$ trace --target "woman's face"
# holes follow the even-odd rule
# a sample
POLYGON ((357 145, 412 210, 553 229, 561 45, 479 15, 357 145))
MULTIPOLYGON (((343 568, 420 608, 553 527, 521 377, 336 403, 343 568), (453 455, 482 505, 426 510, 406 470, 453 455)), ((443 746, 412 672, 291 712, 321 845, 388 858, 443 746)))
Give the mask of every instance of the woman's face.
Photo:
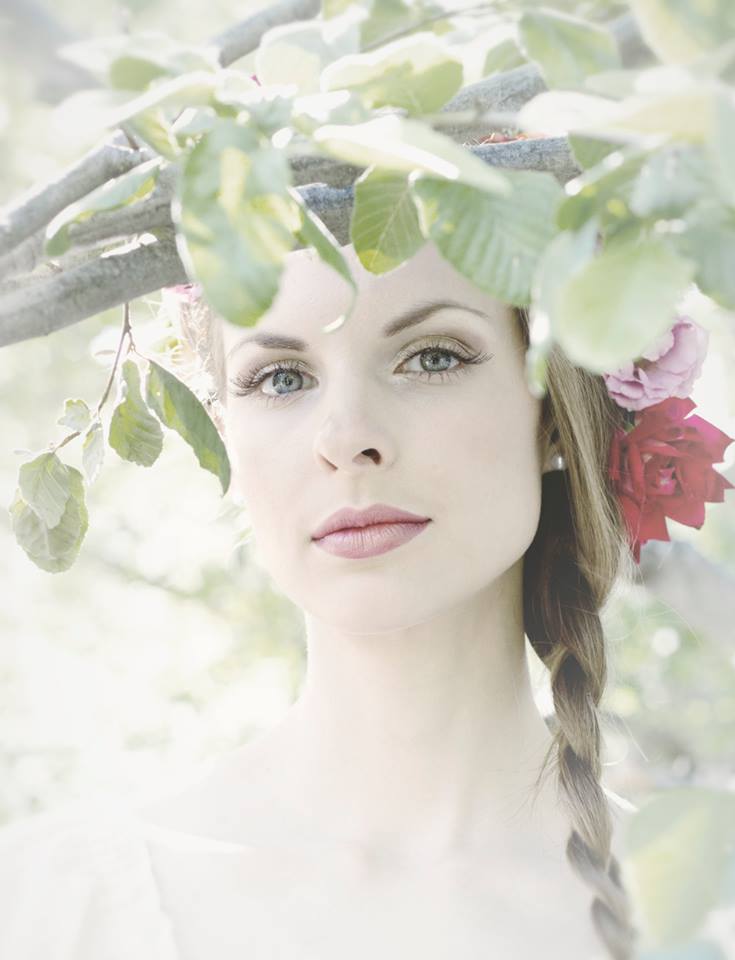
POLYGON ((524 349, 519 325, 510 309, 486 295, 453 268, 430 241, 407 262, 381 277, 365 272, 351 246, 342 248, 358 285, 358 299, 352 317, 333 333, 321 331, 349 307, 350 291, 345 281, 307 248, 289 253, 279 293, 270 310, 251 329, 223 323, 228 395, 224 414, 227 445, 234 471, 233 484, 246 502, 258 557, 283 592, 309 614, 340 629, 359 634, 413 626, 489 587, 522 558, 536 531, 540 508, 542 459, 545 453, 538 436, 541 401, 530 394, 524 376, 524 349), (363 508, 377 502, 432 518, 421 534, 389 552, 368 558, 350 559, 330 555, 311 541, 313 530, 335 510, 345 507, 363 508), (456 303, 388 337, 382 329, 408 310, 433 301, 456 303), (242 338, 267 332, 305 340, 304 351, 238 343, 242 338), (237 396, 236 377, 256 379, 265 377, 247 396, 237 396), (296 369, 274 374, 273 363, 283 362, 296 369), (479 361, 467 364, 441 349, 479 361))

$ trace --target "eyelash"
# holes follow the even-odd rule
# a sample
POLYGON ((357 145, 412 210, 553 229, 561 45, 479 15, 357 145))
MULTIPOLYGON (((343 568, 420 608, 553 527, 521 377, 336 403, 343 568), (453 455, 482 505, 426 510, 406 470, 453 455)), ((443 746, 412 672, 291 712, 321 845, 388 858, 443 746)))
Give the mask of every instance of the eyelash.
MULTIPOLYGON (((461 366, 443 371, 418 371, 419 375, 427 377, 438 377, 442 380, 465 373, 470 365, 483 363, 494 355, 481 352, 464 354, 443 345, 446 341, 439 340, 430 342, 401 359, 400 364, 405 363, 417 356, 430 351, 445 353, 461 361, 461 366)), ((288 370, 303 372, 301 361, 277 361, 265 367, 246 374, 239 374, 230 381, 238 389, 232 392, 234 396, 246 396, 255 394, 261 383, 279 371, 288 370)), ((293 391, 278 395, 259 394, 259 398, 268 404, 273 403, 278 404, 301 391, 293 391)))

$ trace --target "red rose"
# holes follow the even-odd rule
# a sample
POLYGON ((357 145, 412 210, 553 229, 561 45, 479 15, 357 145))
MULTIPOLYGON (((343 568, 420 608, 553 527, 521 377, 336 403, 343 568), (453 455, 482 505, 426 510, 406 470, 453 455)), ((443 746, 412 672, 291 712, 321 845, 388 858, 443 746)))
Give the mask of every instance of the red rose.
POLYGON ((669 518, 699 529, 705 520, 704 502, 723 502, 725 490, 734 486, 713 468, 712 463, 723 461, 725 449, 734 440, 699 416, 686 417, 696 405, 690 398, 671 397, 636 413, 634 427, 627 431, 618 429, 611 444, 609 465, 610 475, 623 512, 635 561, 640 562, 640 545, 651 539, 669 540, 665 519, 669 518))

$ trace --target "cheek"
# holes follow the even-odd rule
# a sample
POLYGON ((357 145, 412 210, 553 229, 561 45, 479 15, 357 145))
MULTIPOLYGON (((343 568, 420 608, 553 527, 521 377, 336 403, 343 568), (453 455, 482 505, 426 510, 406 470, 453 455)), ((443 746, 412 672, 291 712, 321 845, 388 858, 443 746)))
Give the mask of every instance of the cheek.
POLYGON ((435 455, 427 457, 425 473, 431 475, 431 484, 421 485, 438 514, 445 513, 448 535, 455 540, 447 544, 449 551, 462 556, 473 555, 479 569, 486 569, 489 563, 504 569, 524 554, 536 531, 540 509, 541 483, 537 433, 538 408, 522 396, 499 398, 492 412, 485 415, 463 416, 463 426, 447 432, 435 455))

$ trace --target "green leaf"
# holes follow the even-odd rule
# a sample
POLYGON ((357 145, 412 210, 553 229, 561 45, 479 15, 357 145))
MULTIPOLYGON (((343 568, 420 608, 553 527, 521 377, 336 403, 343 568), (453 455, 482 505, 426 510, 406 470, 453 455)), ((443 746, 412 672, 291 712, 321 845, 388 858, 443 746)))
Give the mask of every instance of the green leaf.
POLYGON ((62 572, 70 568, 77 556, 88 527, 88 515, 85 502, 83 477, 80 472, 72 467, 62 464, 65 469, 67 492, 63 510, 57 522, 51 527, 47 525, 39 514, 23 497, 21 489, 17 489, 9 509, 13 530, 17 541, 31 560, 40 568, 51 573, 62 572))
POLYGON ((533 286, 533 299, 536 310, 544 313, 550 318, 559 314, 558 297, 561 290, 571 277, 575 275, 593 259, 597 245, 599 224, 595 217, 584 223, 579 230, 565 230, 554 237, 543 252, 534 277, 533 286))
POLYGON ((374 53, 347 55, 326 67, 321 77, 321 90, 326 91, 349 89, 359 94, 366 106, 375 109, 389 106, 405 109, 411 116, 437 111, 461 88, 463 81, 462 63, 450 55, 448 46, 433 34, 423 33, 397 40, 382 47, 374 53))
POLYGON ((506 37, 491 47, 486 53, 482 69, 482 77, 486 77, 512 69, 525 63, 526 60, 521 51, 515 38, 511 37, 506 37))
POLYGON ((146 467, 151 466, 159 457, 163 444, 163 433, 160 423, 147 409, 140 392, 140 376, 137 364, 131 359, 127 359, 122 365, 122 378, 120 382, 122 399, 114 409, 110 422, 108 442, 121 458, 146 467))
POLYGON ((236 325, 252 325, 270 306, 278 290, 280 275, 286 255, 297 244, 293 232, 301 228, 303 216, 287 189, 291 184, 291 171, 284 152, 270 146, 263 146, 254 131, 231 120, 219 118, 216 124, 192 150, 184 163, 172 212, 177 228, 180 253, 192 278, 202 283, 207 301, 228 321, 236 325))
POLYGON ((547 172, 507 170, 505 174, 512 188, 509 196, 491 196, 468 185, 422 177, 415 179, 412 187, 418 203, 422 232, 433 240, 446 258, 462 273, 497 299, 517 305, 527 304, 530 299, 531 283, 540 255, 556 232, 555 213, 562 194, 561 187, 553 176, 547 172))
POLYGON ((427 127, 420 121, 389 114, 350 126, 326 123, 313 132, 313 141, 328 153, 349 163, 367 167, 372 165, 398 171, 410 172, 418 170, 436 177, 443 177, 450 181, 458 181, 498 195, 507 194, 510 190, 507 176, 490 166, 447 136, 427 127))
POLYGON ((127 122, 126 127, 136 138, 142 140, 163 157, 173 162, 182 154, 182 149, 165 116, 164 111, 159 108, 154 108, 137 115, 127 122))
POLYGON ((314 130, 325 124, 342 124, 351 125, 366 121, 372 118, 371 112, 355 93, 345 90, 340 90, 327 93, 305 95, 294 98, 293 103, 292 123, 295 130, 308 137, 312 136, 314 130))
POLYGON ((691 258, 697 265, 695 279, 700 289, 718 303, 729 309, 735 309, 735 226, 735 210, 723 206, 715 200, 705 199, 684 215, 684 232, 672 235, 674 242, 683 255, 691 258))
POLYGON ((571 134, 568 139, 574 156, 579 166, 586 169, 597 166, 606 156, 618 149, 618 145, 609 141, 595 138, 571 134))
POLYGON ((594 256, 598 235, 598 221, 592 217, 577 231, 565 231, 556 235, 542 253, 533 278, 532 291, 532 302, 529 314, 529 347, 527 351, 525 364, 527 381, 530 389, 539 397, 545 393, 549 354, 555 342, 552 333, 552 318, 558 311, 557 300, 559 291, 568 278, 574 275, 594 256))
POLYGON ((86 220, 99 211, 116 209, 130 204, 146 196, 154 189, 163 159, 157 157, 132 169, 125 174, 105 183, 80 200, 70 205, 50 221, 46 229, 45 249, 48 256, 60 256, 71 246, 68 231, 71 224, 86 220))
POLYGON ((198 70, 216 71, 219 67, 216 49, 211 46, 200 46, 182 44, 172 38, 169 33, 154 31, 139 31, 132 34, 120 34, 93 38, 68 44, 58 51, 63 58, 75 63, 94 75, 103 85, 128 90, 143 90, 153 81, 165 76, 176 76, 183 73, 198 70))
POLYGON ((575 363, 597 373, 612 372, 628 361, 641 355, 650 344, 670 327, 677 304, 693 277, 696 264, 678 256, 662 240, 650 239, 605 250, 568 279, 556 296, 556 308, 552 321, 552 332, 570 359, 575 363))
POLYGON ((89 426, 91 419, 91 412, 86 402, 82 399, 67 399, 65 402, 64 414, 56 422, 61 425, 67 426, 76 431, 83 431, 89 426))
POLYGON ((687 787, 668 790, 649 799, 629 822, 626 834, 626 866, 635 889, 636 900, 654 946, 665 947, 680 944, 696 934, 710 909, 717 904, 727 865, 727 846, 735 829, 735 798, 732 794, 698 787, 687 787))
POLYGON ((532 10, 522 12, 519 24, 519 37, 526 54, 538 64, 549 87, 573 88, 582 86, 587 75, 619 67, 621 63, 617 45, 612 35, 606 29, 567 14, 549 10, 532 10))
POLYGON ((104 457, 104 435, 101 422, 97 419, 87 431, 83 441, 82 463, 89 483, 94 482, 99 474, 104 457))
POLYGON ((127 123, 137 116, 154 108, 168 107, 178 109, 196 106, 208 106, 213 104, 220 79, 218 75, 204 71, 196 71, 158 82, 139 95, 110 110, 105 117, 106 126, 113 128, 127 123))
POLYGON ((344 55, 358 52, 360 48, 360 36, 359 25, 353 21, 342 21, 337 32, 333 23, 320 20, 309 20, 283 24, 271 28, 265 32, 255 53, 255 72, 263 85, 286 85, 295 84, 300 94, 319 92, 321 74, 326 66, 344 55))
POLYGON ((358 291, 357 285, 347 262, 343 255, 336 239, 321 220, 310 209, 298 191, 289 186, 288 191, 300 209, 302 218, 301 227, 295 231, 296 239, 305 246, 313 248, 324 262, 335 270, 351 287, 353 296, 345 318, 351 314, 355 304, 358 291))
POLYGON ((170 74, 166 66, 141 57, 131 56, 121 56, 114 60, 110 66, 108 76, 109 83, 112 88, 142 91, 154 80, 170 74))
POLYGON ((701 198, 711 185, 711 176, 704 151, 699 145, 673 144, 658 150, 644 165, 634 185, 630 198, 630 209, 638 216, 671 219, 680 217, 701 198))
POLYGON ((70 468, 60 460, 54 452, 45 452, 25 463, 19 469, 19 486, 20 494, 28 506, 36 513, 40 520, 46 527, 53 528, 59 523, 71 492, 70 468))
POLYGON ((631 0, 631 7, 646 42, 663 62, 686 64, 713 50, 735 32, 735 7, 730 0, 631 0))
POLYGON ((415 198, 406 173, 387 171, 369 167, 354 183, 354 203, 350 227, 350 237, 358 257, 365 269, 375 274, 384 273, 393 269, 410 257, 424 244, 426 239, 421 232, 415 198))
POLYGON ((230 485, 231 473, 230 461, 224 444, 216 427, 202 404, 189 387, 163 367, 150 360, 146 385, 146 400, 167 428, 176 430, 192 448, 201 466, 217 476, 222 486, 222 494, 226 493, 230 485))
POLYGON ((553 90, 539 94, 521 108, 518 122, 523 129, 555 136, 573 134, 645 146, 653 135, 663 138, 675 138, 694 143, 706 140, 712 133, 715 96, 712 89, 692 77, 678 73, 674 79, 669 67, 646 70, 645 91, 618 101, 579 92, 553 90))
POLYGON ((342 13, 346 10, 353 4, 354 0, 322 0, 321 7, 321 14, 324 19, 329 19, 342 13))
POLYGON ((360 23, 361 38, 360 49, 377 46, 391 40, 394 35, 405 30, 409 30, 425 19, 430 12, 426 9, 431 6, 431 13, 439 9, 423 2, 405 2, 405 0, 370 0, 369 5, 369 16, 360 23))
POLYGON ((647 160, 648 150, 632 147, 628 147, 608 155, 596 166, 567 182, 564 189, 568 197, 559 205, 557 221, 561 230, 576 230, 592 217, 599 217, 603 230, 610 224, 630 215, 629 196, 637 175, 647 160))

